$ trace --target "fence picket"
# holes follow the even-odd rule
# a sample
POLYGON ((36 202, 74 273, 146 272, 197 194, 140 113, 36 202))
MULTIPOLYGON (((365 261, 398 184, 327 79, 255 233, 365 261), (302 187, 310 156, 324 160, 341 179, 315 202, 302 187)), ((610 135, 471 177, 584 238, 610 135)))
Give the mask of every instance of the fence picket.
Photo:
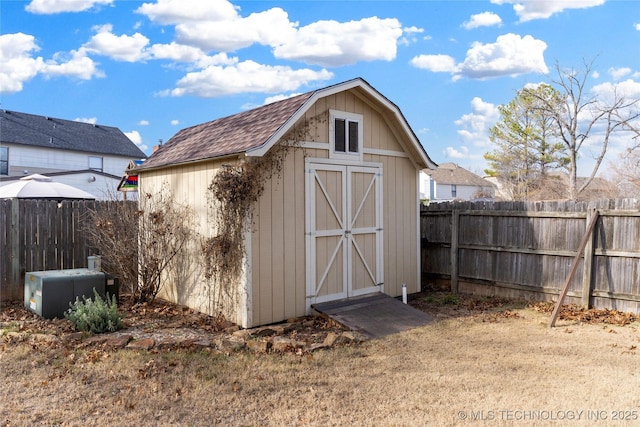
POLYGON ((567 293, 567 302, 640 313, 640 201, 632 199, 590 202, 497 202, 492 204, 446 203, 432 204, 421 209, 422 275, 424 288, 448 286, 454 292, 548 300, 556 300, 568 274, 588 221, 588 212, 598 208, 600 218, 595 225, 592 247, 587 247, 586 256, 581 257, 567 293), (458 238, 453 241, 451 226, 455 221, 459 223, 458 238), (451 259, 455 252, 457 260, 451 259))

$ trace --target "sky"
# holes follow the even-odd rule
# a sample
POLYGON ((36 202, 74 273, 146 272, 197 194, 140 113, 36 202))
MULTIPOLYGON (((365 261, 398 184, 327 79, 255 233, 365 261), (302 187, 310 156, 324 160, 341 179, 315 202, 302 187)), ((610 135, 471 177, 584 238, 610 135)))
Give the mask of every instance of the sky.
MULTIPOLYGON (((498 106, 508 103, 524 85, 546 83, 558 76, 558 69, 584 70, 584 62, 593 64, 586 86, 589 95, 600 96, 614 86, 627 99, 640 99, 640 2, 636 0, 528 0, 294 1, 160 0, 151 1, 113 0, 0 0, 0 105, 2 109, 118 127, 146 153, 184 128, 243 111, 283 98, 360 77, 397 105, 435 163, 454 162, 480 175, 487 166, 482 154, 492 150, 487 130, 499 120, 498 106)), ((613 140, 601 172, 605 172, 630 142, 630 137, 622 135, 613 140)), ((578 175, 587 176, 593 164, 590 147, 581 154, 578 175)), ((599 143, 594 133, 592 148, 599 143)))

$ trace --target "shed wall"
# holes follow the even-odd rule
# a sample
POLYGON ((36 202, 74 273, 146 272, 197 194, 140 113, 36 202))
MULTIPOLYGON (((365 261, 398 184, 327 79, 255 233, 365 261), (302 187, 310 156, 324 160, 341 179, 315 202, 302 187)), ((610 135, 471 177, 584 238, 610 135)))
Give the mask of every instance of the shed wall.
POLYGON ((266 184, 264 193, 258 202, 253 220, 254 225, 251 241, 251 253, 252 323, 256 325, 271 323, 306 314, 305 205, 305 158, 329 158, 328 111, 334 109, 362 114, 364 119, 364 162, 374 162, 383 164, 384 280, 384 292, 393 296, 401 296, 403 283, 407 285, 409 292, 419 291, 418 196, 418 170, 403 150, 403 142, 378 111, 364 100, 350 92, 343 92, 333 96, 322 98, 311 107, 299 124, 307 123, 305 141, 296 141, 301 147, 291 151, 287 157, 281 176, 266 184))
MULTIPOLYGON (((214 222, 208 207, 208 187, 221 165, 231 163, 235 160, 226 159, 197 163, 158 170, 145 171, 140 174, 140 194, 148 193, 153 194, 162 189, 166 185, 173 195, 176 203, 186 204, 193 209, 196 235, 164 278, 158 297, 186 306, 210 315, 216 315, 221 312, 229 319, 239 324, 243 323, 239 297, 224 304, 217 304, 221 294, 212 279, 206 279, 203 267, 201 243, 203 238, 210 237, 212 233, 210 223, 214 222)), ((238 283, 238 289, 234 290, 234 297, 238 296, 243 283, 238 283)))
MULTIPOLYGON (((238 297, 224 313, 232 320, 246 327, 272 323, 307 314, 306 283, 305 232, 305 158, 329 159, 329 109, 333 109, 362 114, 364 144, 362 161, 383 164, 384 292, 393 296, 401 296, 403 283, 407 285, 409 292, 419 291, 418 200, 418 167, 406 153, 404 148, 410 144, 403 133, 396 130, 374 104, 352 90, 322 98, 307 110, 297 127, 304 129, 304 136, 294 136, 297 147, 291 150, 285 159, 281 173, 266 183, 253 213, 251 233, 247 240, 247 275, 238 286, 249 291, 246 300, 238 297)), ((218 169, 230 160, 205 162, 184 166, 145 171, 140 176, 141 192, 161 188, 166 181, 179 202, 187 203, 193 207, 198 221, 197 231, 204 236, 207 232, 207 188, 218 169)), ((160 296, 209 314, 217 314, 214 284, 204 279, 198 241, 193 242, 180 265, 176 266, 167 277, 160 296)))

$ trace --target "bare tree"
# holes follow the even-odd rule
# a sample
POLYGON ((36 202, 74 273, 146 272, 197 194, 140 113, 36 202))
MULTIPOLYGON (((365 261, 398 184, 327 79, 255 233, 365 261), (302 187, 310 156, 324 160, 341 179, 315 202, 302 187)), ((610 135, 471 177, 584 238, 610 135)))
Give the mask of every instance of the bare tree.
POLYGON ((612 175, 611 178, 616 184, 622 196, 630 198, 640 198, 640 149, 636 147, 629 148, 619 156, 618 161, 611 164, 612 175))
MULTIPOLYGON (((629 131, 638 134, 638 129, 634 127, 633 121, 639 117, 640 113, 638 109, 639 99, 628 100, 618 93, 618 87, 614 84, 610 100, 603 97, 590 96, 586 88, 587 79, 591 73, 594 61, 589 62, 585 61, 583 70, 563 69, 556 63, 557 78, 551 80, 565 100, 560 106, 549 103, 545 98, 537 96, 540 102, 538 107, 542 113, 552 118, 556 125, 560 139, 566 147, 569 160, 569 198, 576 200, 578 196, 593 180, 605 156, 612 136, 618 132, 629 131), (578 171, 577 162, 585 144, 589 139, 598 141, 598 152, 595 158, 595 163, 587 179, 578 185, 578 171)), ((537 97, 536 93, 531 90, 531 95, 537 97)))

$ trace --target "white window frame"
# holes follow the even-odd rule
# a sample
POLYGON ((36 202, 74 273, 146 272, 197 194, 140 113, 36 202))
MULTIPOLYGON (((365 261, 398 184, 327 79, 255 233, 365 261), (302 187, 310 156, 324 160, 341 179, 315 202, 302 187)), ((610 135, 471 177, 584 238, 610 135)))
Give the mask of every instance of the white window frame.
POLYGON ((89 156, 88 159, 88 169, 98 171, 103 173, 104 161, 103 157, 97 156, 89 156), (97 162, 99 159, 99 167, 97 166, 97 162))
POLYGON ((0 166, 0 175, 5 175, 5 176, 9 175, 9 147, 0 147, 0 150, 6 151, 6 160, 2 160, 0 161, 0 165, 6 163, 6 171, 3 172, 2 168, 0 166))
POLYGON ((333 159, 353 160, 362 161, 363 159, 363 116, 360 114, 353 113, 336 110, 329 110, 329 140, 330 150, 329 157, 333 159), (345 136, 345 152, 335 150, 335 123, 336 119, 344 120, 347 122, 345 136), (357 152, 350 152, 348 146, 348 128, 349 130, 348 122, 356 122, 358 129, 358 145, 357 152))

